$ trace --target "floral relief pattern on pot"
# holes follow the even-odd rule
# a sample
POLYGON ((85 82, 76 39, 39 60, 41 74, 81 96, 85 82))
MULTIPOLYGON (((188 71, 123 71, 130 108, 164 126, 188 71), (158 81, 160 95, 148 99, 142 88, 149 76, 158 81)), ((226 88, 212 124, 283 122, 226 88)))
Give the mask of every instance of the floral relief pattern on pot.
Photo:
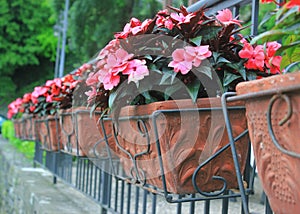
MULTIPOLYGON (((221 108, 220 99, 216 98, 209 99, 198 99, 196 108, 190 109, 196 105, 190 100, 179 100, 158 102, 146 105, 138 106, 129 106, 125 107, 121 110, 114 134, 116 141, 116 145, 113 149, 119 156, 126 174, 135 182, 153 185, 163 190, 162 176, 165 178, 167 191, 182 194, 196 192, 192 183, 192 177, 195 170, 200 164, 226 145, 229 141, 226 133, 223 115, 220 109, 217 110, 213 108, 221 108), (160 162, 160 155, 163 162, 160 162)), ((227 149, 205 166, 197 173, 196 180, 198 188, 205 192, 215 191, 223 188, 223 182, 212 179, 213 176, 219 176, 224 177, 228 189, 238 187, 235 173, 235 169, 230 148, 227 149)), ((246 119, 244 115, 244 111, 236 110, 230 111, 230 118, 233 122, 234 134, 239 136, 246 128, 246 119)), ((245 135, 236 145, 237 151, 242 172, 244 171, 248 148, 248 139, 245 135)))
POLYGON ((300 124, 300 72, 285 74, 247 83, 242 83, 237 86, 237 91, 240 96, 247 95, 251 98, 246 101, 246 112, 251 142, 253 144, 255 159, 257 164, 258 174, 262 181, 262 185, 268 197, 272 210, 276 213, 284 213, 288 210, 290 213, 297 212, 300 208, 299 204, 300 198, 299 191, 294 191, 300 187, 298 180, 300 173, 299 167, 300 161, 300 148, 297 143, 299 138, 300 124))
POLYGON ((47 116, 36 120, 36 129, 38 141, 41 142, 42 148, 43 149, 50 151, 58 151, 63 148, 60 142, 60 127, 59 120, 57 116, 47 116))

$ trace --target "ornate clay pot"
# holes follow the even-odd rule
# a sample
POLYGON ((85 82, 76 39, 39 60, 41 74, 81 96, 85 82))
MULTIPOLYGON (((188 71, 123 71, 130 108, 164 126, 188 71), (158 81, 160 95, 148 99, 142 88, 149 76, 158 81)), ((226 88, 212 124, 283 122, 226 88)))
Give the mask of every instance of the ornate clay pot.
POLYGON ((33 140, 34 142, 35 138, 35 116, 33 115, 26 115, 25 114, 23 123, 24 127, 24 140, 33 140))
POLYGON ((41 144, 42 149, 44 149, 50 151, 58 151, 63 148, 60 142, 60 132, 61 134, 60 128, 59 119, 57 115, 54 116, 50 115, 52 116, 47 116, 37 119, 36 120, 36 132, 37 140, 42 143, 41 144))
MULTIPOLYGON (((221 107, 221 102, 219 98, 205 98, 203 99, 198 99, 196 105, 190 100, 176 100, 152 103, 147 105, 135 106, 127 106, 121 109, 118 119, 118 123, 114 123, 114 130, 113 134, 117 140, 112 150, 116 151, 121 160, 125 173, 136 182, 147 184, 163 189, 162 175, 164 175, 166 183, 166 190, 173 193, 184 194, 197 192, 192 183, 192 177, 196 168, 220 149, 229 143, 223 115, 221 107)), ((235 169, 230 148, 229 146, 226 150, 207 164, 197 173, 196 180, 197 186, 203 191, 208 192, 219 190, 223 187, 223 183, 219 180, 213 180, 211 176, 220 176, 227 180, 227 189, 237 188, 238 186, 235 169)), ((247 125, 244 110, 231 110, 229 113, 235 136, 240 134, 245 130, 247 125)), ((244 171, 247 156, 248 146, 248 137, 246 134, 236 145, 241 171, 244 171)))
POLYGON ((75 132, 75 125, 73 115, 73 109, 71 108, 72 109, 60 110, 59 112, 59 116, 61 131, 61 142, 63 147, 62 151, 73 155, 80 156, 85 156, 84 152, 82 150, 78 144, 78 143, 75 132))
POLYGON ((79 147, 80 147, 82 151, 87 157, 92 158, 96 158, 101 156, 100 154, 106 149, 105 142, 103 139, 103 136, 100 136, 97 126, 97 122, 101 116, 101 112, 96 110, 92 114, 90 113, 91 109, 90 108, 82 107, 75 107, 77 108, 73 108, 73 115, 75 126, 75 133, 78 140, 79 147))
POLYGON ((20 118, 18 119, 13 119, 13 120, 15 135, 16 138, 21 138, 22 128, 22 124, 21 126, 22 122, 22 119, 20 118))
POLYGON ((242 83, 238 84, 237 91, 241 98, 247 98, 246 103, 246 113, 248 121, 249 133, 252 145, 253 145, 255 158, 257 165, 258 174, 262 182, 263 189, 268 197, 272 210, 276 213, 298 213, 300 209, 300 185, 299 181, 300 173, 300 148, 299 144, 300 120, 300 72, 274 76, 259 80, 242 83))

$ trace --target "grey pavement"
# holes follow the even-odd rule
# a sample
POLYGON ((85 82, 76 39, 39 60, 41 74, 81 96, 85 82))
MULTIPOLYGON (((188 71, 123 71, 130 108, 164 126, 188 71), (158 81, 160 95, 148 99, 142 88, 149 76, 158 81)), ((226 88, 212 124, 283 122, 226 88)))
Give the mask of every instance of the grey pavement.
MULTIPOLYGON (((10 172, 11 180, 18 180, 18 184, 13 187, 14 188, 11 194, 18 194, 19 201, 21 200, 28 201, 23 203, 18 207, 19 211, 15 213, 32 213, 27 211, 31 209, 35 211, 36 214, 45 213, 49 214, 62 213, 75 213, 100 213, 100 205, 87 197, 77 190, 59 180, 57 184, 53 184, 53 177, 50 172, 42 168, 33 168, 31 163, 20 154, 5 140, 0 135, 0 153, 2 157, 5 156, 6 161, 8 161, 12 164, 10 172), (31 207, 29 208, 24 205, 28 202, 31 207)), ((265 207, 261 203, 262 188, 258 179, 256 176, 254 195, 249 195, 249 209, 252 214, 261 214, 265 213, 265 207)), ((164 198, 158 196, 157 201, 157 213, 162 214, 167 214, 172 213, 176 210, 177 204, 171 204, 166 202, 164 198)), ((241 199, 237 197, 237 201, 229 203, 229 214, 241 213, 241 199)), ((211 200, 210 213, 222 213, 221 208, 222 200, 211 200)), ((6 177, 3 171, 3 167, 0 166, 0 200, 3 195, 3 191, 1 181, 5 180, 2 176, 6 177)), ((204 202, 196 202, 196 213, 204 213, 204 202)), ((183 203, 182 208, 182 213, 189 213, 189 203, 183 203)), ((149 206, 151 206, 151 199, 149 196, 149 206)), ((1 159, 0 164, 3 164, 3 158, 1 159)), ((0 201, 0 211, 2 211, 1 203, 0 201)))

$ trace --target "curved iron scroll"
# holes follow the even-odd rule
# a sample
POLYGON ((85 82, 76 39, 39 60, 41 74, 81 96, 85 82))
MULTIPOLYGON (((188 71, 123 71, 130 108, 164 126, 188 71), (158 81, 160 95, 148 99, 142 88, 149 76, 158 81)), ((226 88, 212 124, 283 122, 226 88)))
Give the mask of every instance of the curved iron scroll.
MULTIPOLYGON (((204 196, 209 197, 215 197, 225 193, 225 192, 227 188, 227 182, 225 178, 220 176, 212 176, 213 181, 214 180, 218 180, 223 182, 223 186, 220 190, 213 192, 205 192, 201 190, 197 184, 196 179, 197 181, 197 176, 201 169, 211 161, 221 154, 223 152, 229 147, 230 147, 230 143, 227 144, 219 150, 213 155, 197 167, 194 172, 192 178, 192 182, 194 187, 197 192, 204 196)), ((235 138, 235 141, 237 141, 242 138, 242 137, 248 133, 248 130, 246 130, 243 132, 235 138)))
MULTIPOLYGON (((72 147, 71 140, 72 134, 73 136, 75 132, 74 125, 74 121, 73 117, 71 113, 63 113, 62 115, 61 113, 60 119, 60 123, 61 129, 65 136, 67 136, 67 140, 66 144, 67 150, 68 152, 72 152, 72 147), (71 116, 71 118, 72 128, 70 132, 67 131, 64 126, 64 117, 66 116, 71 116)), ((77 144, 77 154, 79 151, 78 145, 77 144)))
POLYGON ((277 148, 279 150, 283 153, 290 156, 297 158, 300 158, 300 154, 296 153, 292 151, 287 150, 281 146, 275 136, 272 125, 272 119, 271 115, 273 106, 275 102, 279 99, 280 99, 284 100, 287 104, 287 109, 288 111, 284 118, 277 124, 280 126, 281 126, 288 122, 291 117, 292 117, 293 111, 292 103, 291 102, 290 97, 284 94, 277 94, 273 96, 270 101, 267 112, 267 118, 268 130, 273 143, 277 148))
POLYGON ((118 139, 119 131, 117 124, 113 122, 113 133, 116 144, 120 150, 126 154, 129 157, 133 164, 133 166, 130 171, 130 174, 136 183, 140 183, 143 185, 147 184, 146 183, 146 179, 145 172, 141 169, 138 167, 137 160, 138 157, 149 153, 150 149, 150 139, 147 127, 145 123, 146 122, 141 119, 136 120, 137 128, 142 137, 146 138, 147 144, 147 149, 143 151, 133 155, 124 148, 123 148, 118 139), (135 176, 134 174, 135 171, 135 176))

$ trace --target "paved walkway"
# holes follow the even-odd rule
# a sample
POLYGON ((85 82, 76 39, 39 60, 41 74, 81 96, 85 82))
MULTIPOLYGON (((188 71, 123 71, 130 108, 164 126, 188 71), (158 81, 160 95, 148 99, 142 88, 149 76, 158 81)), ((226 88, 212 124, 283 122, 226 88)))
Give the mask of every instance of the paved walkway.
MULTIPOLYGON (((61 213, 65 214, 72 213, 76 214, 83 213, 100 213, 100 206, 96 203, 85 196, 78 191, 60 181, 54 186, 52 182, 52 175, 46 170, 39 168, 33 168, 31 163, 24 160, 18 152, 9 145, 7 141, 0 136, 0 153, 5 154, 5 159, 10 160, 19 170, 22 176, 21 183, 25 188, 21 191, 25 191, 24 195, 29 195, 27 200, 34 200, 37 207, 35 208, 36 214, 45 213, 50 214, 61 213)), ((260 203, 261 199, 262 189, 259 181, 256 177, 255 182, 255 194, 250 196, 249 209, 252 214, 265 214, 265 207, 260 203)), ((166 202, 164 198, 158 197, 157 203, 158 203, 157 213, 162 214, 166 214, 173 213, 176 207, 176 204, 170 204, 166 202)), ((240 200, 238 197, 236 202, 229 202, 229 213, 235 214, 237 213, 241 213, 241 205, 240 200)), ((221 213, 221 200, 211 201, 210 209, 210 213, 214 214, 217 213, 221 213)), ((196 213, 203 213, 205 203, 201 202, 196 205, 197 209, 196 213)), ((189 213, 189 205, 184 203, 182 207, 182 213, 189 213)), ((20 212, 24 214, 28 212, 20 212)))

